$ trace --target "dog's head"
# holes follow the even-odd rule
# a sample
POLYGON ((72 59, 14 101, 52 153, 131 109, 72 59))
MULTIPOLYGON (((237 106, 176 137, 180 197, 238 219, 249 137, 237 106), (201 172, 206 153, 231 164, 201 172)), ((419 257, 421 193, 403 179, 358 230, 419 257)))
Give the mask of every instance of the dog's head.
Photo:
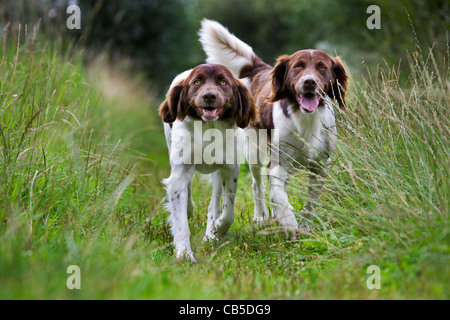
POLYGON ((339 57, 333 58, 319 50, 300 50, 293 54, 281 56, 278 60, 276 65, 272 71, 272 96, 268 98, 271 103, 283 99, 288 99, 294 103, 297 103, 302 112, 307 113, 312 113, 317 109, 319 105, 323 105, 323 97, 327 95, 338 102, 340 108, 345 111, 345 95, 348 82, 348 78, 342 62, 339 57))
POLYGON ((246 86, 242 82, 235 78, 227 68, 221 65, 213 64, 202 64, 193 69, 186 78, 173 85, 167 94, 165 101, 160 106, 159 113, 164 122, 171 123, 177 119, 182 120, 188 115, 196 119, 200 119, 204 121, 212 121, 230 119, 234 121, 238 127, 244 128, 255 123, 257 115, 257 110, 252 95, 246 86))

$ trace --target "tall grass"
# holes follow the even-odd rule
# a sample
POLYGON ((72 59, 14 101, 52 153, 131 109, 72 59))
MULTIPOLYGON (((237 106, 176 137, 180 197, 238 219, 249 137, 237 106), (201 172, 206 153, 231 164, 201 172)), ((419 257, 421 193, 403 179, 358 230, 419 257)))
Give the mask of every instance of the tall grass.
MULTIPOLYGON (((411 69, 407 86, 400 86, 398 68, 380 67, 377 73, 353 80, 346 113, 337 113, 339 140, 331 169, 317 208, 316 229, 310 233, 303 233, 295 240, 286 240, 283 234, 273 233, 271 228, 251 224, 253 204, 250 173, 244 165, 241 171, 236 202, 236 221, 227 237, 212 243, 202 243, 211 186, 199 177, 194 178, 193 189, 196 211, 190 222, 193 248, 200 263, 194 266, 174 261, 166 213, 163 209, 165 194, 161 181, 170 171, 162 127, 155 111, 159 101, 152 96, 151 87, 138 76, 110 66, 98 59, 86 66, 81 59, 87 53, 75 48, 64 55, 58 51, 59 46, 27 36, 22 27, 19 39, 2 41, 0 65, 0 298, 84 298, 93 299, 116 298, 200 299, 373 298, 448 298, 449 113, 449 78, 448 59, 440 69, 431 50, 427 56, 411 52, 408 63, 411 69), (74 264, 81 267, 81 290, 70 290, 66 287, 67 267, 74 264), (366 268, 373 263, 381 268, 381 290, 368 290, 366 268)), ((306 191, 302 174, 291 178, 289 190, 291 201, 300 213, 306 191)))
POLYGON ((448 200, 449 118, 449 105, 448 68, 441 77, 441 71, 429 62, 433 60, 432 51, 428 60, 423 59, 416 53, 410 55, 411 72, 407 90, 399 85, 399 76, 396 70, 388 67, 379 69, 378 74, 357 82, 351 96, 351 111, 340 115, 340 142, 328 192, 331 197, 325 202, 347 211, 349 206, 359 212, 378 213, 392 213, 399 217, 435 215, 444 216, 448 213, 448 200))
MULTIPOLYGON (((450 89, 448 60, 439 63, 445 68, 438 68, 431 48, 426 57, 420 52, 408 53, 410 72, 406 86, 400 86, 399 68, 387 66, 379 67, 377 73, 353 82, 348 112, 338 114, 339 138, 338 148, 318 208, 318 216, 314 223, 320 231, 313 236, 329 244, 336 256, 347 250, 363 253, 357 255, 363 264, 359 270, 372 264, 380 266, 386 282, 394 288, 409 288, 401 294, 410 297, 425 297, 438 293, 448 297, 448 287, 440 282, 448 282, 449 236, 448 231, 450 129, 449 122, 450 89)), ((297 177, 290 191, 297 190, 306 183, 297 177)), ((395 292, 393 298, 400 293, 395 292)))
POLYGON ((39 229, 43 221, 50 226, 54 225, 54 220, 65 223, 80 211, 80 206, 95 206, 96 201, 111 190, 117 182, 116 171, 113 160, 115 149, 110 145, 98 143, 103 139, 91 126, 93 121, 88 117, 95 111, 96 105, 90 86, 82 80, 87 76, 78 57, 61 58, 49 43, 38 49, 22 43, 20 37, 15 48, 2 57, 2 100, 1 121, 2 155, 1 160, 2 216, 8 225, 27 223, 29 236, 35 229, 39 229))
MULTIPOLYGON (((35 42, 28 38, 22 26, 14 43, 4 42, 0 64, 0 106, 0 240, 0 259, 2 296, 19 298, 38 297, 44 292, 52 292, 52 285, 43 285, 54 269, 58 279, 65 279, 65 269, 84 252, 88 257, 99 248, 115 250, 122 246, 124 241, 135 241, 125 237, 133 231, 136 220, 143 223, 154 209, 150 207, 161 202, 161 196, 156 192, 146 194, 149 200, 141 206, 133 202, 138 196, 132 195, 132 190, 158 184, 161 177, 148 177, 148 172, 138 171, 137 162, 145 164, 151 161, 142 152, 142 147, 131 148, 121 126, 133 127, 150 112, 150 96, 134 89, 133 94, 136 100, 126 99, 122 90, 122 100, 116 101, 115 97, 104 97, 104 77, 98 76, 104 68, 97 63, 89 66, 89 74, 83 62, 84 51, 74 50, 74 54, 61 55, 52 42, 35 42), (129 108, 138 103, 140 107, 131 116, 129 108), (124 206, 120 199, 126 195, 129 200, 124 206), (24 289, 29 286, 33 287, 27 296, 24 289), (34 278, 35 282, 21 282, 28 278, 34 278), (129 103, 127 109, 121 105, 125 100, 129 103), (94 72, 99 72, 93 80, 94 72), (145 179, 153 181, 144 183, 145 179)), ((132 131, 136 138, 156 123, 155 119, 147 122, 146 126, 132 131)), ((60 297, 58 290, 54 294, 48 297, 60 297)))

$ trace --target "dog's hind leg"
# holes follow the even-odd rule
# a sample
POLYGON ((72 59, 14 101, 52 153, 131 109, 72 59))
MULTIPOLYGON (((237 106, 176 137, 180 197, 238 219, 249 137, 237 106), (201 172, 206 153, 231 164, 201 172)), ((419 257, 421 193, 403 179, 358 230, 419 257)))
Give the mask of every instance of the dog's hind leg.
POLYGON ((257 223, 258 222, 262 222, 268 218, 268 215, 265 200, 265 188, 263 179, 262 174, 262 166, 258 164, 250 164, 249 166, 252 176, 252 187, 254 198, 254 216, 253 221, 257 223))
POLYGON ((300 227, 308 231, 312 228, 311 221, 314 217, 318 199, 326 178, 328 174, 328 167, 332 160, 328 159, 325 167, 310 170, 312 171, 309 177, 308 190, 307 196, 301 215, 300 227))
POLYGON ((267 132, 264 130, 256 130, 253 128, 246 129, 245 151, 246 158, 252 177, 252 187, 254 199, 254 215, 253 222, 257 223, 265 220, 269 217, 266 206, 265 197, 265 192, 264 179, 262 173, 265 159, 268 154, 260 151, 268 145, 267 136, 263 141, 261 134, 267 132), (256 135, 257 132, 259 136, 256 135))
POLYGON ((193 216, 194 211, 195 207, 192 195, 192 182, 189 182, 188 185, 188 195, 187 212, 188 217, 190 220, 193 216))
POLYGON ((207 222, 207 226, 205 235, 203 239, 205 241, 212 239, 216 239, 217 237, 215 226, 215 223, 218 218, 220 214, 220 207, 222 191, 222 181, 221 176, 219 171, 215 171, 212 175, 213 190, 212 193, 211 201, 208 207, 207 222))
POLYGON ((223 198, 222 213, 219 218, 216 222, 216 229, 218 233, 222 235, 226 234, 229 230, 234 221, 234 207, 235 195, 238 181, 239 169, 239 165, 235 165, 234 169, 221 170, 221 175, 223 191, 223 198))
POLYGON ((326 176, 320 176, 316 174, 312 173, 309 178, 308 193, 303 210, 305 214, 312 214, 315 210, 317 204, 317 200, 320 194, 320 192, 324 184, 326 176))

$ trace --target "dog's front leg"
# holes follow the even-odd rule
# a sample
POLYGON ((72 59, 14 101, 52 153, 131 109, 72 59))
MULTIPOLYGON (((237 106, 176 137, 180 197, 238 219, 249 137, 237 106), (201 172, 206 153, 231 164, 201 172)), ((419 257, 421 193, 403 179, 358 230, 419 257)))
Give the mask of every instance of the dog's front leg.
POLYGON ((223 199, 222 213, 219 218, 216 222, 216 229, 218 233, 222 235, 226 234, 229 230, 231 226, 234 221, 234 207, 235 195, 238 181, 239 169, 239 164, 230 168, 222 169, 221 172, 223 199))
POLYGON ((289 202, 288 196, 285 189, 288 176, 288 172, 284 168, 278 164, 276 164, 269 170, 270 196, 270 200, 272 204, 273 208, 273 216, 284 229, 291 232, 296 233, 298 228, 298 224, 293 211, 293 208, 289 202))
POLYGON ((167 187, 168 204, 170 213, 169 220, 173 237, 173 241, 175 248, 175 254, 177 259, 181 259, 185 257, 189 259, 193 262, 196 262, 190 244, 190 232, 188 222, 188 186, 192 178, 194 171, 194 165, 177 165, 172 167, 171 176, 164 181, 167 187))

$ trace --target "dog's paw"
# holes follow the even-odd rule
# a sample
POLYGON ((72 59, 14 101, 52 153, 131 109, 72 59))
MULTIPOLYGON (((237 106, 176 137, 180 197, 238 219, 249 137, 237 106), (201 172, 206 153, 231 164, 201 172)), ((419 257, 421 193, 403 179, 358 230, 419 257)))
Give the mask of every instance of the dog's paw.
POLYGON ((303 231, 307 233, 314 231, 315 227, 313 223, 313 218, 314 220, 315 215, 312 210, 308 207, 304 207, 301 212, 301 217, 299 223, 299 228, 303 231))
POLYGON ((259 217, 254 217, 252 221, 255 224, 260 224, 260 225, 264 224, 267 219, 263 217, 261 217, 257 216, 259 217))
POLYGON ((194 256, 194 254, 192 251, 182 250, 175 250, 175 257, 177 261, 188 261, 192 263, 193 264, 197 263, 197 261, 194 256))
POLYGON ((285 211, 284 214, 279 215, 276 219, 280 226, 284 227, 287 231, 291 230, 298 229, 298 223, 293 213, 289 211, 285 211))
POLYGON ((203 240, 203 242, 216 241, 218 240, 218 236, 217 233, 213 232, 208 233, 208 232, 204 235, 203 240))
POLYGON ((222 235, 220 236, 226 235, 231 227, 233 220, 229 219, 225 219, 224 220, 223 215, 218 219, 216 220, 215 225, 216 230, 218 235, 222 235))
POLYGON ((253 219, 253 223, 258 224, 264 224, 269 218, 269 214, 268 216, 267 212, 257 212, 255 211, 253 219))
POLYGON ((305 233, 311 233, 315 228, 313 224, 302 217, 300 220, 299 227, 300 230, 305 233))

